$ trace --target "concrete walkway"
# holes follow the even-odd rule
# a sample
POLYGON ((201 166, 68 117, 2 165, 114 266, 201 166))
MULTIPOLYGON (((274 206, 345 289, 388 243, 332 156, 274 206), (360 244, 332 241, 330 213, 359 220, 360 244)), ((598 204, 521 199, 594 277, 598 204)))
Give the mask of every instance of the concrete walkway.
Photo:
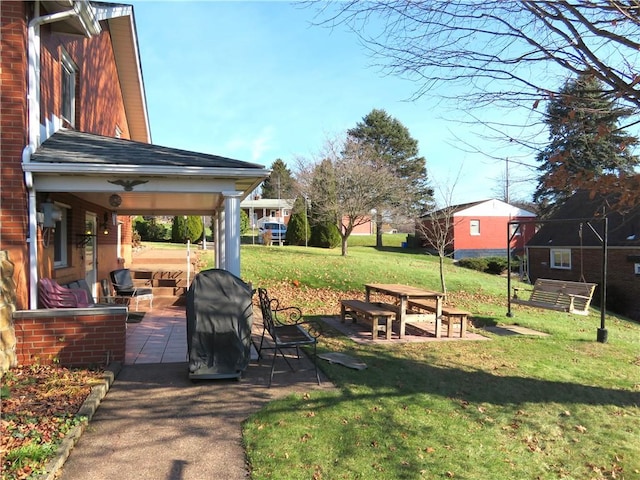
MULTIPOLYGON (((271 400, 296 392, 301 394, 318 389, 330 389, 335 388, 323 377, 323 385, 317 386, 312 362, 306 357, 301 358, 298 371, 292 373, 281 358, 277 359, 274 380, 271 388, 267 388, 271 357, 270 350, 262 362, 252 361, 241 380, 212 380, 193 382, 188 379, 188 366, 187 362, 171 363, 143 363, 147 361, 158 361, 159 352, 174 351, 167 342, 172 337, 174 347, 181 342, 180 335, 159 335, 167 328, 154 323, 153 319, 161 315, 154 313, 134 327, 134 331, 146 324, 150 333, 158 333, 154 348, 148 350, 146 355, 128 353, 128 363, 123 367, 105 398, 64 465, 59 478, 63 480, 151 479, 156 480, 243 479, 249 477, 241 440, 241 423, 271 400)), ((174 322, 185 322, 184 315, 182 319, 174 318, 174 322)))

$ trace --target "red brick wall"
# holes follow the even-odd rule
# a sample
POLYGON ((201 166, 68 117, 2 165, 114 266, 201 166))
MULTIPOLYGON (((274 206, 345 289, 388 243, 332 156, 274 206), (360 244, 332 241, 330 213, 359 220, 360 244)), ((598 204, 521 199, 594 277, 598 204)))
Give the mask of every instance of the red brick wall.
POLYGON ((42 269, 41 274, 49 278, 53 278, 62 284, 85 277, 84 261, 83 257, 84 249, 77 247, 78 235, 84 233, 85 215, 88 212, 96 213, 98 228, 96 239, 97 269, 97 280, 109 277, 109 272, 120 267, 117 261, 117 226, 112 225, 111 211, 102 208, 94 204, 81 199, 70 194, 53 193, 49 196, 53 202, 58 201, 71 207, 69 211, 70 216, 68 227, 68 251, 69 267, 52 270, 54 250, 52 245, 41 250, 41 263, 48 267, 42 269), (106 236, 99 227, 103 221, 105 212, 107 216, 107 220, 109 227, 109 232, 106 236))
MULTIPOLYGON (((1 55, 0 84, 0 248, 7 251, 15 267, 14 279, 17 292, 18 309, 28 308, 28 208, 27 193, 21 166, 23 149, 28 143, 27 106, 27 23, 32 14, 32 2, 2 1, 0 41, 1 55)), ((61 47, 65 48, 78 67, 76 129, 101 135, 114 136, 116 125, 121 129, 123 138, 130 138, 107 22, 102 22, 103 32, 98 36, 87 39, 83 37, 53 34, 50 25, 41 26, 41 103, 40 122, 43 126, 54 117, 60 117, 60 63, 61 47)), ((118 267, 115 254, 108 253, 106 248, 99 248, 99 278, 104 278, 109 271, 118 267)), ((50 254, 39 243, 39 250, 42 254, 38 274, 52 276, 50 254)), ((74 257, 71 269, 58 273, 62 276, 80 278, 80 264, 74 257)), ((115 250, 115 226, 107 238, 99 238, 99 246, 109 245, 115 250)), ((75 231, 70 236, 70 252, 76 257, 75 231)), ((85 215, 82 208, 73 212, 74 218, 85 215)), ((102 218, 102 211, 90 208, 97 213, 99 223, 102 218)), ((74 209, 78 200, 68 202, 74 209)))
POLYGON ((93 313, 85 309, 78 310, 79 315, 66 316, 51 310, 21 311, 14 314, 15 327, 18 344, 17 349, 19 364, 28 365, 36 363, 47 364, 58 362, 62 365, 72 367, 84 367, 96 365, 105 365, 110 362, 117 361, 124 362, 126 346, 126 308, 116 308, 117 313, 93 313), (43 312, 52 312, 50 316, 43 316, 43 312))
POLYGON ((0 43, 1 54, 0 85, 0 244, 2 250, 7 250, 10 258, 15 266, 14 280, 16 284, 18 305, 25 305, 27 301, 27 286, 28 274, 26 264, 28 256, 26 241, 28 234, 27 207, 27 197, 21 165, 23 148, 27 145, 27 107, 26 100, 27 78, 27 50, 26 19, 27 11, 30 7, 28 3, 15 1, 3 1, 0 10, 1 20, 0 43))
MULTIPOLYGON (((509 221, 517 221, 519 220, 526 221, 530 219, 526 218, 520 218, 498 217, 480 216, 476 217, 470 216, 465 216, 461 217, 455 217, 454 222, 454 250, 461 250, 506 249, 507 237, 507 225, 509 221), (470 220, 479 220, 480 224, 480 235, 471 235, 470 230, 470 220)), ((531 226, 527 225, 525 229, 521 228, 521 234, 513 238, 511 244, 511 248, 519 249, 523 249, 526 242, 532 237, 535 232, 531 226)))
POLYGON ((100 35, 89 39, 50 33, 51 25, 46 25, 41 28, 42 44, 41 74, 42 88, 42 123, 54 115, 60 118, 61 72, 61 53, 63 47, 78 67, 76 95, 76 122, 75 129, 89 133, 114 137, 116 125, 122 130, 122 138, 131 139, 125 112, 110 37, 106 22, 102 22, 103 31, 100 35))
MULTIPOLYGON (((607 279, 607 309, 626 315, 635 320, 640 320, 640 276, 635 275, 634 268, 634 262, 628 261, 628 256, 633 255, 640 256, 640 248, 610 248, 608 252, 607 279)), ((549 248, 529 248, 529 263, 531 282, 538 278, 546 278, 564 280, 581 281, 581 270, 587 282, 600 284, 602 273, 602 247, 596 247, 580 248, 576 247, 571 249, 572 253, 571 258, 572 270, 553 269, 549 268, 550 252, 549 248)), ((600 291, 597 287, 594 297, 594 303, 599 305, 600 291)))

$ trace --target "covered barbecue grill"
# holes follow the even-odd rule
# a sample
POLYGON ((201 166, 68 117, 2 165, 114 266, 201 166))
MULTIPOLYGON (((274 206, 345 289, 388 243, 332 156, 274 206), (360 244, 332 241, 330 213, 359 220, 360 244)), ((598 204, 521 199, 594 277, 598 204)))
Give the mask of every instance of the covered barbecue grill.
POLYGON ((252 303, 252 288, 239 278, 225 270, 211 269, 200 272, 196 275, 187 293, 187 336, 189 363, 189 378, 197 379, 239 378, 249 364, 251 351, 252 303))

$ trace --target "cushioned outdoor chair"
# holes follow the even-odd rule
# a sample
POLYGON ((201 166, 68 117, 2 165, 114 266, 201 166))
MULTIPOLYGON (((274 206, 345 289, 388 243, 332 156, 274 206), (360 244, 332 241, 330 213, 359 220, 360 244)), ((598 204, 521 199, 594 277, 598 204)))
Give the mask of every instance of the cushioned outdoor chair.
POLYGON ((81 289, 74 289, 66 288, 60 285, 54 280, 46 278, 40 278, 38 286, 40 308, 84 308, 93 306, 93 304, 87 297, 87 293, 81 289))
POLYGON ((120 298, 125 299, 129 302, 135 298, 137 311, 139 302, 141 300, 149 300, 149 308, 152 309, 153 297, 153 290, 150 288, 134 286, 133 280, 129 269, 120 269, 110 272, 111 281, 114 288, 116 299, 120 298))
POLYGON ((83 290, 86 294, 89 301, 93 303, 96 303, 92 292, 90 287, 85 279, 80 279, 68 283, 63 285, 63 287, 74 290, 83 290))

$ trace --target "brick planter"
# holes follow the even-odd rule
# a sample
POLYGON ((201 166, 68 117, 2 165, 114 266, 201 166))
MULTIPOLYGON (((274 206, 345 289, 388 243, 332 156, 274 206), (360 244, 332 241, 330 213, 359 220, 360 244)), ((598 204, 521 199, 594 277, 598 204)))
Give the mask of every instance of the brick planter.
POLYGON ((126 347, 126 330, 127 308, 123 306, 111 307, 26 310, 14 312, 13 316, 17 343, 16 351, 19 363, 23 365, 57 363, 70 367, 104 366, 115 361, 124 362, 126 347))

